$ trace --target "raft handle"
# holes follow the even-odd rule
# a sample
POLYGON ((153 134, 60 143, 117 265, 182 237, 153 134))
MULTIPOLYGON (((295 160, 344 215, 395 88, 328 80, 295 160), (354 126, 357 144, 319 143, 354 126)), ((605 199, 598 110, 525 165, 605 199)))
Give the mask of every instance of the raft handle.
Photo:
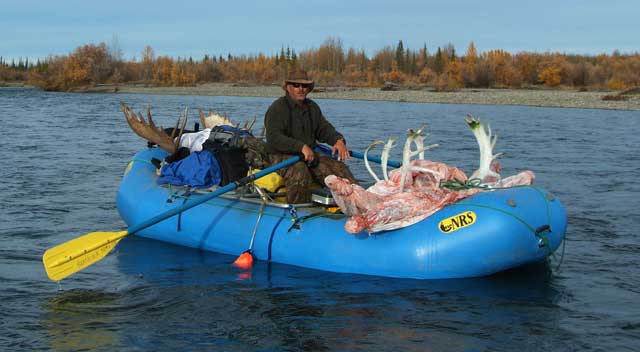
POLYGON ((547 240, 546 236, 541 236, 542 233, 547 232, 551 233, 551 229, 549 225, 542 225, 535 230, 535 236, 538 237, 538 247, 541 248, 545 247, 548 243, 548 238, 547 240))
POLYGON ((539 227, 535 230, 535 232, 536 236, 543 232, 551 232, 550 226, 548 225, 543 225, 539 227))

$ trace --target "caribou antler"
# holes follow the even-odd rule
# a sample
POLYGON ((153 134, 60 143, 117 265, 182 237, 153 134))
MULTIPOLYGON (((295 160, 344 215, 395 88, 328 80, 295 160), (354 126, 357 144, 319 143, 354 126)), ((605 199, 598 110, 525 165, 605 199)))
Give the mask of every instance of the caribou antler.
POLYGON ((486 126, 477 118, 469 114, 465 119, 466 122, 471 129, 477 141, 480 151, 480 159, 479 168, 473 172, 471 178, 478 178, 482 180, 482 183, 500 182, 500 174, 495 170, 500 168, 496 163, 502 153, 492 154, 497 140, 497 135, 492 134, 490 126, 486 126))
POLYGON ((414 170, 435 173, 432 171, 421 168, 412 166, 411 162, 411 158, 417 155, 420 160, 424 160, 424 151, 440 146, 438 144, 434 144, 424 147, 424 139, 428 136, 423 136, 422 133, 426 128, 426 124, 421 126, 418 130, 409 129, 407 135, 403 151, 403 160, 401 170, 400 192, 404 192, 405 179, 410 171, 414 170), (412 151, 411 147, 414 143, 417 149, 412 151))
POLYGON ((179 117, 170 137, 162 127, 158 128, 153 121, 149 104, 147 107, 147 115, 148 123, 139 112, 137 115, 133 110, 121 102, 121 108, 129 125, 134 132, 141 137, 151 142, 156 144, 163 149, 172 154, 178 149, 181 137, 187 122, 188 114, 188 106, 185 110, 182 124, 180 127, 180 117, 179 117), (180 129, 178 130, 179 125, 180 129))
POLYGON ((212 128, 216 126, 225 125, 237 127, 226 115, 220 115, 210 110, 209 115, 205 116, 201 109, 199 109, 199 115, 201 123, 204 128, 212 128))

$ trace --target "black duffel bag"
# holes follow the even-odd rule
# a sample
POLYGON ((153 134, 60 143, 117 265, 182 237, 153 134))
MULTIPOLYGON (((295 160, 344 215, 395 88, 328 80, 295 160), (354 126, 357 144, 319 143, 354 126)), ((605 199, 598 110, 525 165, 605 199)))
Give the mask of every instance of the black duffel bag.
POLYGON ((247 136, 247 132, 236 128, 224 128, 217 126, 212 129, 209 139, 202 144, 203 149, 211 151, 218 161, 222 174, 222 180, 220 185, 222 186, 240 179, 246 176, 249 168, 245 158, 246 151, 242 146, 241 139, 247 136))

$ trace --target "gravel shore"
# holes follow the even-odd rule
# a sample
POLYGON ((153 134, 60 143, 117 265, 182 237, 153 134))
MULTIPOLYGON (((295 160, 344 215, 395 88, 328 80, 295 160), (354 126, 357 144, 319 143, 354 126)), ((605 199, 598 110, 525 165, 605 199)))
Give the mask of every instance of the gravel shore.
MULTIPOLYGON (((455 92, 435 92, 429 89, 384 91, 378 88, 317 87, 309 96, 314 99, 334 99, 434 103, 468 104, 513 105, 548 107, 602 109, 631 110, 640 111, 640 94, 624 95, 625 100, 602 100, 605 95, 616 95, 615 93, 598 91, 588 91, 580 92, 571 90, 519 89, 465 89, 455 92)), ((106 92, 153 94, 228 96, 276 97, 283 95, 283 90, 278 86, 260 86, 218 83, 209 83, 191 87, 150 87, 126 85, 117 87, 111 86, 101 86, 91 89, 90 92, 106 92)))

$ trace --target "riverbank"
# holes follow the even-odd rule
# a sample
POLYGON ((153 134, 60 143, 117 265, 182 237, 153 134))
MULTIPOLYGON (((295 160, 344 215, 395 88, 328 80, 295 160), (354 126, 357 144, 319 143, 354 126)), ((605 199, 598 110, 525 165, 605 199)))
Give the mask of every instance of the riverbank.
MULTIPOLYGON (((512 105, 547 107, 628 110, 635 110, 640 111, 640 93, 636 91, 623 95, 616 93, 597 91, 556 90, 540 89, 465 89, 455 92, 436 92, 429 88, 414 90, 403 89, 388 91, 384 91, 378 88, 318 87, 309 96, 314 99, 332 99, 386 101, 426 103, 512 105), (610 100, 602 100, 606 96, 611 96, 610 100)), ((262 86, 222 83, 208 83, 192 87, 149 87, 141 85, 127 85, 117 86, 103 85, 86 90, 86 92, 105 93, 165 94, 178 95, 231 96, 278 97, 284 93, 279 86, 262 86)))

